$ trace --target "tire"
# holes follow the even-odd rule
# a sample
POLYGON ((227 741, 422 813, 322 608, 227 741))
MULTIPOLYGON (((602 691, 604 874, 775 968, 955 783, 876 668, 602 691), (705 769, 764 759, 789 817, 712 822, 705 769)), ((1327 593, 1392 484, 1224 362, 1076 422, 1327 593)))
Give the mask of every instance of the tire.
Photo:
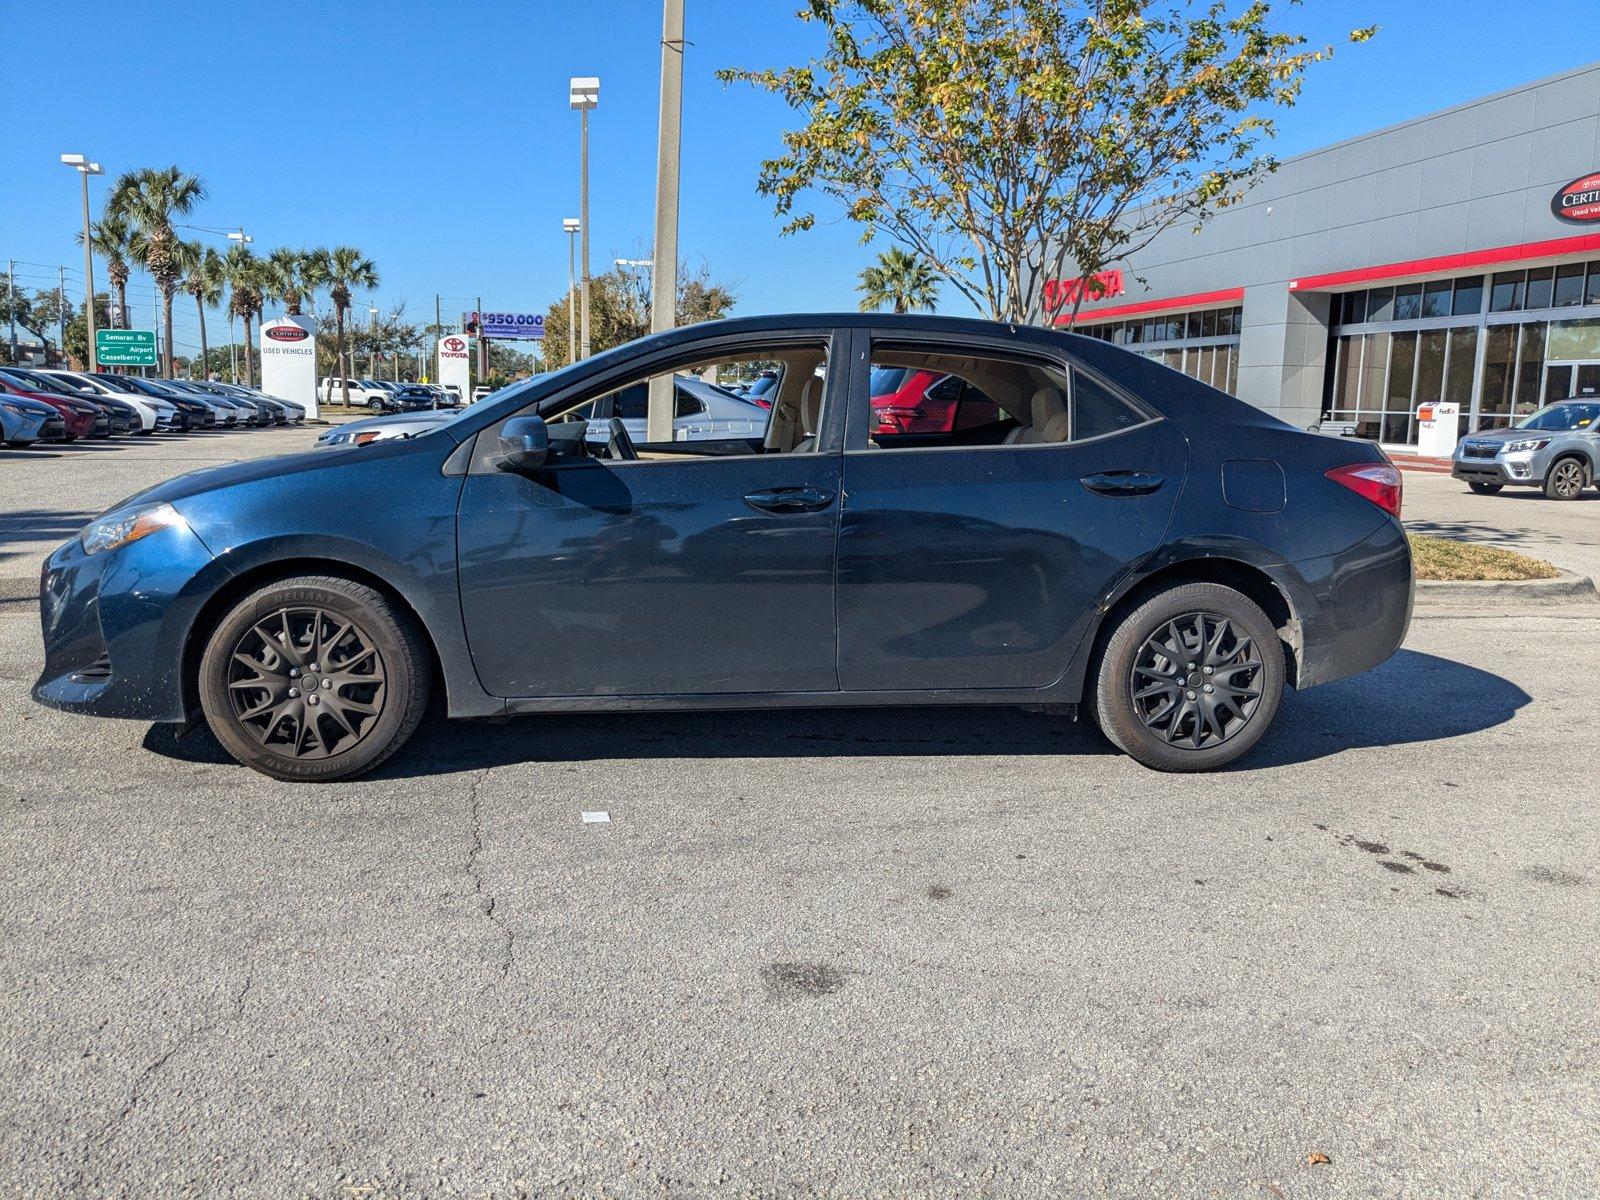
POLYGON ((1558 459, 1551 464, 1543 484, 1544 495, 1551 500, 1574 500, 1579 498, 1584 488, 1589 482, 1587 466, 1582 459, 1574 456, 1567 456, 1558 459))
POLYGON ((202 710, 217 740, 238 762, 275 779, 299 782, 333 782, 352 778, 376 767, 402 746, 414 732, 428 704, 432 669, 420 629, 409 615, 369 586, 334 576, 309 576, 281 580, 262 588, 235 605, 213 630, 200 664, 199 688, 202 710), (333 660, 342 670, 331 676, 313 654, 333 660), (324 639, 319 650, 313 629, 324 639))
POLYGON ((1468 485, 1473 494, 1484 495, 1497 495, 1505 485, 1497 483, 1488 483, 1473 481, 1469 481, 1468 485))
POLYGON ((1101 729, 1114 745, 1145 766, 1161 771, 1191 772, 1217 769, 1247 753, 1268 730, 1280 706, 1285 678, 1284 656, 1275 628, 1260 607, 1239 591, 1215 583, 1188 583, 1158 593, 1127 614, 1115 626, 1101 652, 1095 677, 1094 714, 1101 729), (1206 675, 1221 691, 1225 678, 1240 687, 1229 710, 1219 710, 1213 694, 1191 686, 1189 662, 1161 655, 1161 644, 1193 654, 1193 669, 1214 668, 1206 675), (1206 646, 1215 638, 1211 663, 1205 663, 1206 646), (1256 664, 1248 675, 1244 663, 1256 664), (1203 715, 1209 702, 1210 722, 1203 715))

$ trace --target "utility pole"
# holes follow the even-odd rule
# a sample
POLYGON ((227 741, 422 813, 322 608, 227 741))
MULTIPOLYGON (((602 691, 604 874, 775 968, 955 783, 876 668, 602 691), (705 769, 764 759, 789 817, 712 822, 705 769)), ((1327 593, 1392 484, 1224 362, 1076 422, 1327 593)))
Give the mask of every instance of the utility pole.
POLYGON ((477 351, 478 383, 483 384, 487 377, 487 341, 484 331, 483 313, 481 295, 475 298, 475 309, 477 329, 477 351))
POLYGON ((64 366, 66 362, 65 353, 65 344, 67 324, 67 315, 65 291, 65 266, 58 266, 58 280, 59 356, 64 366))
MULTIPOLYGON (((435 344, 432 370, 428 374, 432 379, 436 383, 439 370, 438 344, 443 335, 441 297, 437 292, 435 298, 435 344)), ((419 352, 419 381, 422 377, 421 360, 419 352)))
MULTIPOLYGON (((676 269, 678 253, 678 227, 685 0, 664 0, 661 48, 661 70, 656 203, 652 285, 651 330, 656 334, 676 327, 676 269)), ((671 375, 660 375, 650 381, 646 437, 648 442, 667 442, 673 439, 674 387, 671 375)))
POLYGON ((569 282, 567 316, 569 350, 568 361, 569 365, 577 361, 577 343, 576 280, 575 253, 576 237, 580 229, 580 221, 576 218, 563 218, 563 227, 568 236, 569 246, 569 282))
POLYGON ((15 259, 8 259, 7 278, 7 308, 10 326, 9 341, 9 361, 15 363, 18 356, 18 347, 16 331, 16 295, 14 279, 15 259))

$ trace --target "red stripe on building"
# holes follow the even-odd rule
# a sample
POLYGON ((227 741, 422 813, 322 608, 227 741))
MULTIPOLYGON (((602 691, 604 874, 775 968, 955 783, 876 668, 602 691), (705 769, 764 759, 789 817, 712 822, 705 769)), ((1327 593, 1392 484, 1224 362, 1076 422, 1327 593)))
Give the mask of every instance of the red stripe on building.
POLYGON ((1241 287, 1163 299, 1151 300, 1122 305, 1079 312, 1075 318, 1070 314, 1064 314, 1055 318, 1055 325, 1061 326, 1146 313, 1201 307, 1242 301, 1245 290, 1241 287))
POLYGON ((1325 290, 1358 285, 1413 275, 1440 274, 1463 271, 1543 257, 1600 252, 1600 234, 1588 234, 1555 239, 1329 273, 1290 281, 1290 291, 1325 290))

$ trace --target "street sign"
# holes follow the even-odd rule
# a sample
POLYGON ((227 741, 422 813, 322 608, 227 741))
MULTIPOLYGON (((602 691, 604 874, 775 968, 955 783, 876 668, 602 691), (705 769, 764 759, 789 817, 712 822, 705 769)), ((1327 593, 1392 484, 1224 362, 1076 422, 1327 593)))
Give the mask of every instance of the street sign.
POLYGON ((96 358, 99 364, 109 366, 126 366, 149 367, 157 365, 156 336, 153 330, 96 329, 96 358))

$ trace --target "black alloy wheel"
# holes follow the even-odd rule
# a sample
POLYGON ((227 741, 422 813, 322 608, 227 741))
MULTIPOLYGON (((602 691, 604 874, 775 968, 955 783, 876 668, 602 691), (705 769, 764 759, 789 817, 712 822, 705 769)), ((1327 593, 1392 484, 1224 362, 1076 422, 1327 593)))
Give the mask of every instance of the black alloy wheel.
POLYGON ((1271 621, 1255 602, 1235 589, 1217 583, 1193 582, 1174 585, 1149 597, 1115 621, 1105 637, 1086 700, 1107 739, 1145 766, 1164 771, 1203 771, 1223 766, 1249 751, 1270 727, 1280 704, 1286 677, 1284 647, 1271 621))
POLYGON ((432 668, 422 635, 411 615, 377 590, 348 579, 318 576, 289 579, 270 585, 239 602, 213 631, 200 664, 200 698, 207 722, 221 744, 240 762, 278 779, 328 782, 352 777, 376 766, 401 746, 419 724, 428 696, 432 668))
POLYGON ((1242 632, 1226 617, 1216 613, 1194 612, 1175 617, 1147 638, 1135 657, 1130 682, 1134 710, 1144 727, 1170 744, 1197 750, 1219 745, 1242 732, 1260 705, 1263 662, 1252 638, 1242 632))

